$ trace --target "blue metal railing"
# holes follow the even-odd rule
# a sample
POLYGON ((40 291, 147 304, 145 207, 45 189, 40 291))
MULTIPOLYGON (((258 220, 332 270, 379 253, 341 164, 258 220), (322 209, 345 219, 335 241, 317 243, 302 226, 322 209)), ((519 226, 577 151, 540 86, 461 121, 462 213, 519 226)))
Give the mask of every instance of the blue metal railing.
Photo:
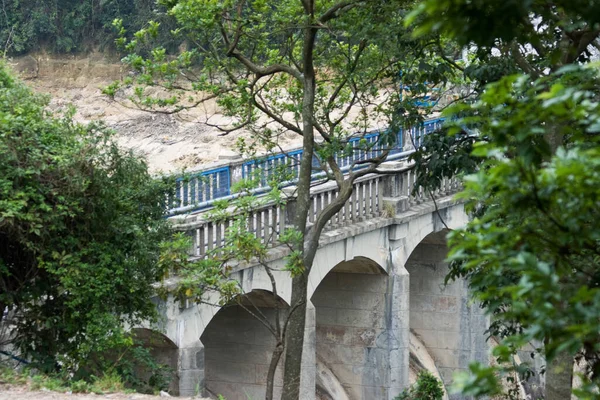
MULTIPOLYGON (((214 200, 221 199, 232 199, 237 196, 231 193, 232 175, 232 165, 227 165, 217 168, 196 172, 177 178, 175 197, 169 200, 169 214, 200 210, 211 206, 214 200)), ((254 178, 258 179, 256 193, 268 191, 270 179, 281 170, 286 170, 286 185, 292 185, 298 176, 303 152, 301 148, 291 151, 245 161, 241 165, 241 175, 243 179, 254 178)), ((351 138, 348 142, 353 148, 350 155, 339 155, 335 157, 340 168, 344 171, 348 171, 354 162, 369 160, 382 154, 383 147, 380 141, 381 132, 373 132, 351 138)), ((424 136, 439 128, 444 120, 443 118, 425 121, 422 125, 408 128, 412 144, 416 149, 422 145, 424 136)), ((409 153, 404 151, 404 133, 401 128, 394 139, 395 146, 390 152, 387 159, 393 160, 407 157, 409 153)), ((313 157, 313 168, 318 169, 320 165, 318 159, 313 157)), ((323 176, 323 172, 314 171, 313 180, 323 176)), ((353 167, 357 169, 366 165, 353 167)))
POLYGON ((230 166, 223 166, 223 167, 192 173, 176 179, 176 183, 175 198, 170 200, 170 211, 176 210, 197 204, 204 203, 231 195, 231 175, 230 166))

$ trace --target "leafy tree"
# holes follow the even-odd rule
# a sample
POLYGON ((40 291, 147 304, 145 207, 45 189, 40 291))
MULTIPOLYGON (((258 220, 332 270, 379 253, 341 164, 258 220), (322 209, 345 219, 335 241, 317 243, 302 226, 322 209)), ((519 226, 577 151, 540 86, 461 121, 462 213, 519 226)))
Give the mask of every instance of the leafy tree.
MULTIPOLYGON (((251 140, 239 141, 242 152, 253 154, 259 146, 270 150, 277 149, 279 135, 290 132, 302 138, 303 155, 299 167, 293 212, 293 234, 286 235, 292 250, 286 266, 293 276, 291 310, 285 338, 284 399, 297 399, 299 395, 300 364, 303 345, 308 277, 318 246, 321 233, 329 219, 337 213, 351 196, 354 180, 376 171, 394 146, 398 146, 397 127, 423 118, 410 97, 399 98, 397 91, 401 79, 419 79, 411 89, 411 95, 416 96, 436 85, 443 86, 452 76, 451 60, 437 50, 447 48, 446 43, 433 36, 414 41, 402 22, 412 3, 399 0, 340 1, 287 0, 271 3, 265 1, 165 0, 164 4, 180 25, 176 32, 195 46, 171 59, 162 47, 155 47, 146 58, 139 51, 140 47, 146 51, 160 31, 159 24, 151 22, 147 28, 136 33, 132 41, 118 40, 131 54, 124 60, 139 73, 137 77, 118 82, 105 89, 107 95, 119 98, 122 86, 134 86, 133 94, 127 98, 139 107, 154 112, 177 113, 216 97, 223 113, 232 118, 232 124, 215 126, 228 135, 243 128, 253 134, 251 140), (323 179, 337 182, 339 195, 316 216, 314 224, 309 224, 311 176, 315 169, 323 174, 323 179), (369 159, 351 162, 346 175, 336 157, 354 155, 376 149, 376 155, 369 159), (349 140, 355 135, 362 136, 372 129, 375 122, 384 128, 377 143, 349 140), (168 91, 148 96, 146 86, 159 86, 168 91), (199 71, 193 67, 200 60, 204 69, 199 71)), ((127 31, 118 20, 115 27, 123 34, 127 31)))
MULTIPOLYGON (((44 50, 59 53, 64 53, 88 51, 96 47, 114 51, 112 23, 115 18, 121 18, 132 31, 142 28, 149 19, 157 19, 168 25, 172 21, 159 10, 153 0, 82 0, 4 0, 1 5, 0 14, 0 41, 4 55, 21 54, 33 51, 44 50)), ((162 44, 168 48, 176 47, 180 42, 171 40, 170 36, 164 35, 162 44)))
MULTIPOLYGON (((530 84, 528 77, 512 76, 504 79, 488 88, 475 108, 482 132, 486 132, 487 141, 476 146, 473 151, 483 159, 480 171, 465 180, 465 190, 460 196, 468 201, 468 207, 478 215, 463 229, 450 234, 452 268, 449 278, 466 277, 475 296, 494 316, 491 332, 505 338, 494 351, 502 362, 508 362, 514 352, 535 340, 545 344, 540 351, 547 361, 547 398, 570 397, 571 381, 561 382, 552 362, 564 353, 586 360, 586 389, 578 394, 585 398, 598 388, 599 380, 597 317, 599 312, 600 228, 594 216, 598 210, 598 185, 600 181, 598 122, 600 116, 596 90, 598 82, 596 71, 590 68, 568 68, 530 84), (557 127, 553 133, 565 138, 565 145, 554 151, 545 140, 546 131, 543 126, 557 127), (499 107, 506 107, 504 112, 498 112, 499 107)), ((464 389, 479 395, 491 387, 472 380, 464 389)), ((570 381, 573 363, 563 363, 570 381)), ((482 379, 488 370, 480 370, 482 379)))
POLYGON ((170 183, 150 176, 143 161, 129 153, 121 151, 111 139, 111 133, 98 124, 85 126, 72 123, 71 114, 53 115, 47 108, 47 99, 35 94, 10 74, 5 66, 0 66, 0 242, 0 310, 10 312, 1 324, 11 324, 12 345, 21 351, 21 356, 32 360, 35 367, 45 371, 63 370, 85 374, 103 367, 105 351, 133 344, 124 327, 155 317, 155 307, 150 300, 154 292, 151 285, 163 277, 164 271, 159 262, 159 243, 169 236, 170 228, 163 216, 165 198, 170 183))
MULTIPOLYGON (((470 103, 455 107, 447 135, 433 135, 426 139, 423 151, 416 156, 421 174, 419 181, 423 186, 433 185, 440 177, 459 172, 474 173, 465 180, 465 197, 475 218, 465 229, 451 234, 451 272, 448 278, 467 277, 474 294, 494 316, 491 333, 504 338, 495 353, 504 361, 530 340, 540 340, 544 345, 536 351, 546 358, 546 399, 570 398, 573 356, 587 360, 587 386, 577 394, 589 399, 597 382, 597 334, 587 329, 588 317, 597 312, 595 302, 598 267, 598 227, 594 219, 597 196, 587 185, 597 185, 597 165, 592 160, 598 151, 597 130, 597 76, 593 67, 582 68, 578 64, 588 62, 598 46, 598 14, 600 7, 596 2, 474 2, 450 1, 424 1, 412 15, 419 20, 421 31, 442 30, 465 45, 477 44, 473 70, 494 70, 495 74, 479 74, 480 93, 470 103)), ((499 388, 493 376, 493 368, 473 367, 474 375, 462 382, 465 392, 477 395, 493 392, 499 388)))

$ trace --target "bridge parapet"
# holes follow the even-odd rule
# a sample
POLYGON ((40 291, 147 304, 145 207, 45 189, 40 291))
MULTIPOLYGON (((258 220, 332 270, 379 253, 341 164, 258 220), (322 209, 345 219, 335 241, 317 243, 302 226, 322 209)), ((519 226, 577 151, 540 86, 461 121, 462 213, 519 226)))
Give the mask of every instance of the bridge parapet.
MULTIPOLYGON (((367 175, 358 179, 354 183, 352 195, 341 210, 328 221, 324 231, 346 227, 363 221, 382 216, 393 217, 417 205, 430 201, 432 195, 438 198, 445 197, 457 192, 461 185, 457 178, 444 179, 440 187, 431 193, 426 193, 423 189, 415 190, 416 175, 413 164, 402 162, 390 162, 382 165, 380 173, 367 175)), ((283 191, 287 197, 285 204, 277 204, 273 202, 266 202, 252 211, 248 217, 248 231, 253 232, 267 247, 275 247, 281 244, 280 237, 286 226, 292 226, 293 209, 295 201, 295 188, 287 188, 283 191)), ((188 233, 192 240, 191 257, 204 257, 225 244, 227 230, 235 216, 217 220, 211 220, 206 211, 178 218, 175 222, 175 229, 188 233)), ((307 222, 309 227, 320 212, 335 200, 339 193, 339 189, 334 181, 315 186, 311 191, 311 204, 307 222)))
MULTIPOLYGON (((258 192, 264 192, 269 189, 268 181, 275 172, 277 168, 284 167, 289 170, 294 178, 286 184, 291 186, 298 175, 303 152, 302 148, 292 148, 277 154, 260 156, 253 159, 243 159, 239 156, 231 157, 205 166, 201 169, 187 171, 186 175, 177 177, 174 198, 167 199, 169 214, 176 214, 205 209, 211 206, 215 200, 235 198, 235 194, 232 194, 232 185, 242 179, 252 178, 258 171, 261 175, 258 180, 258 192)), ((420 147, 425 136, 441 127, 444 119, 438 118, 425 121, 421 124, 397 131, 394 145, 390 150, 388 161, 404 159, 416 148, 420 147)), ((336 162, 343 171, 347 171, 353 167, 360 168, 355 162, 369 159, 379 156, 385 148, 379 143, 381 132, 377 131, 353 135, 346 140, 357 148, 352 155, 336 155, 336 162), (368 145, 362 149, 358 145, 362 140, 368 145)), ((312 165, 318 165, 319 161, 314 157, 312 165)), ((312 177, 317 178, 320 174, 316 172, 312 177)))

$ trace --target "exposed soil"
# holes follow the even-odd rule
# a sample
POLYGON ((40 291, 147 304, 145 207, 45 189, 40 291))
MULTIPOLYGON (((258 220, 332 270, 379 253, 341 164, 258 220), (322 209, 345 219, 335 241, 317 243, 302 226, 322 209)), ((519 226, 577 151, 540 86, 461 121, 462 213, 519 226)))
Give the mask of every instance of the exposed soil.
MULTIPOLYGON (((169 172, 197 168, 201 165, 217 161, 220 156, 231 158, 232 152, 236 152, 236 141, 240 136, 249 138, 249 133, 243 132, 223 136, 221 131, 204 123, 210 118, 210 124, 223 124, 227 122, 227 118, 219 114, 215 101, 209 102, 195 109, 176 115, 153 114, 127 107, 126 101, 111 101, 101 93, 100 88, 123 77, 124 71, 118 60, 110 60, 99 54, 58 59, 41 54, 11 59, 8 63, 34 90, 51 95, 50 109, 61 110, 72 104, 78 109, 74 119, 79 122, 103 121, 116 131, 119 144, 146 156, 152 172, 169 172)), ((298 135, 286 134, 280 137, 280 146, 287 148, 301 145, 298 135)))
MULTIPOLYGON (((127 102, 128 93, 121 93, 114 102, 101 93, 100 89, 128 74, 118 59, 108 59, 105 55, 93 53, 88 55, 53 58, 43 54, 35 54, 9 60, 8 63, 34 90, 51 95, 50 109, 62 110, 71 105, 76 106, 75 120, 83 123, 101 120, 116 131, 119 144, 146 156, 152 172, 172 172, 199 168, 220 159, 231 159, 237 152, 236 142, 242 137, 248 142, 253 141, 250 132, 238 131, 226 136, 213 125, 226 126, 230 120, 221 114, 214 100, 206 102, 195 108, 175 115, 155 114, 141 111, 127 102)), ((301 147, 301 136, 291 132, 285 132, 278 137, 278 145, 282 150, 301 147)), ((383 129, 385 122, 372 120, 368 129, 383 129)), ((359 108, 350 109, 349 120, 359 118, 359 108)), ((352 129, 348 123, 345 127, 352 129)))
MULTIPOLYGON (((92 394, 75 394, 54 392, 46 390, 38 391, 32 391, 26 386, 20 386, 4 385, 0 384, 0 400, 102 400, 106 399, 115 400, 156 400, 170 398, 166 397, 142 394, 134 393, 130 394, 124 393, 115 393, 102 395, 92 394)), ((195 400, 210 400, 198 397, 194 397, 195 400)), ((193 399, 189 397, 177 397, 177 399, 193 399)))

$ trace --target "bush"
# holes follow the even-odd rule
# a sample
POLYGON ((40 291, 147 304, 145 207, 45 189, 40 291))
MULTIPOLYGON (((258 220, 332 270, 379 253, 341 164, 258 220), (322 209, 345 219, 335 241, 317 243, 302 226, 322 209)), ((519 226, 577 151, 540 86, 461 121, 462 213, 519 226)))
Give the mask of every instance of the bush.
MULTIPOLYGON (((149 20, 155 20, 162 23, 167 29, 173 25, 173 19, 163 12, 157 12, 163 8, 152 0, 105 0, 101 1, 87 0, 10 0, 2 3, 3 11, 0 15, 0 43, 7 48, 0 48, 2 52, 6 50, 8 54, 23 54, 31 51, 44 50, 59 53, 90 51, 95 47, 114 49, 114 42, 116 35, 112 28, 112 21, 118 18, 125 21, 125 28, 131 32, 135 32, 145 26, 149 20)), ((180 44, 163 34, 158 39, 165 48, 173 48, 180 44)))
POLYGON ((0 310, 10 309, 14 338, 12 345, 41 372, 71 374, 76 380, 101 375, 115 366, 113 361, 103 356, 113 350, 132 347, 133 340, 123 327, 154 319, 156 310, 151 298, 154 294, 153 284, 164 276, 164 269, 159 263, 160 243, 171 235, 169 225, 164 218, 163 204, 172 183, 151 177, 144 161, 118 148, 109 131, 100 125, 81 125, 73 123, 70 114, 54 115, 47 109, 47 99, 34 94, 0 63, 0 288, 0 310))
POLYGON ((410 388, 405 390, 394 399, 396 400, 441 400, 444 395, 444 391, 442 383, 428 371, 423 370, 418 373, 417 382, 410 388))

